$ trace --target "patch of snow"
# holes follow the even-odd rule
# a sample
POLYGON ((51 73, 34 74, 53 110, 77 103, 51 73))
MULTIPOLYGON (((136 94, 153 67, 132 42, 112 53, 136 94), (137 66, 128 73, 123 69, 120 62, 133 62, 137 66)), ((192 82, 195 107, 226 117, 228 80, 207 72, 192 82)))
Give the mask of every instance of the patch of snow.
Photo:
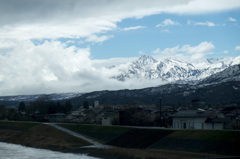
POLYGON ((239 88, 235 86, 233 86, 234 91, 235 90, 238 90, 239 88))

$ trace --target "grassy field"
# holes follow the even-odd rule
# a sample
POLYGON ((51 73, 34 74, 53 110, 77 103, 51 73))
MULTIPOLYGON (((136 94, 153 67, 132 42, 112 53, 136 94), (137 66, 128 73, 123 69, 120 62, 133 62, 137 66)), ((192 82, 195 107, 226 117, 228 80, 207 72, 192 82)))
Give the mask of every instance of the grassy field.
POLYGON ((112 126, 99 126, 93 125, 77 125, 71 124, 73 125, 63 124, 58 124, 63 127, 71 130, 84 135, 102 143, 106 144, 107 143, 124 134, 130 130, 131 128, 122 127, 112 126))
POLYGON ((77 147, 90 145, 88 142, 72 136, 68 134, 44 124, 36 123, 13 122, 8 122, 0 121, 0 142, 6 142, 24 145, 39 148, 44 148, 54 150, 59 150, 63 151, 67 147, 77 147))
POLYGON ((162 159, 197 158, 227 156, 240 156, 240 131, 216 131, 194 130, 172 130, 150 129, 138 129, 126 127, 115 127, 91 125, 65 124, 60 124, 61 126, 89 137, 106 144, 118 146, 110 149, 103 149, 83 148, 82 146, 90 145, 87 142, 72 136, 59 130, 47 125, 39 123, 15 122, 8 122, 0 121, 0 142, 6 142, 24 145, 27 146, 60 151, 65 152, 84 153, 89 155, 106 159, 134 159, 138 158, 153 159, 162 159))
POLYGON ((151 148, 158 149, 166 149, 182 151, 196 152, 211 153, 225 155, 236 156, 240 156, 240 131, 232 131, 212 130, 177 130, 179 131, 175 131, 164 138, 163 139, 156 142, 151 146, 151 148))
POLYGON ((162 149, 176 151, 195 152, 224 155, 233 156, 240 156, 240 131, 234 131, 212 130, 174 130, 152 129, 140 129, 121 127, 108 127, 104 126, 84 125, 72 125, 62 124, 61 126, 89 137, 106 144, 124 148, 128 148, 135 149, 156 150, 162 149))
POLYGON ((16 131, 20 131, 22 132, 27 130, 33 127, 34 126, 38 125, 38 123, 21 122, 8 122, 0 121, 0 130, 9 130, 16 131))

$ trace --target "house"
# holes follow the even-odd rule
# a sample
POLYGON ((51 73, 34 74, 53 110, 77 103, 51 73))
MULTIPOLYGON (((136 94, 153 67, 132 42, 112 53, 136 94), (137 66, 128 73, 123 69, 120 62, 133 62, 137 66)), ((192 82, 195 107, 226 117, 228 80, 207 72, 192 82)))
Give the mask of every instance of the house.
POLYGON ((49 117, 49 121, 52 122, 62 122, 64 119, 66 115, 67 114, 61 113, 57 113, 53 114, 50 114, 49 117))
POLYGON ((202 109, 197 109, 199 110, 183 110, 176 113, 172 115, 173 121, 173 128, 178 129, 206 129, 211 130, 209 129, 216 130, 220 130, 224 129, 224 124, 225 120, 222 118, 217 117, 215 112, 211 111, 206 111, 202 109))
POLYGON ((102 118, 102 125, 106 126, 117 125, 119 124, 119 112, 113 112, 105 114, 104 114, 102 118))
POLYGON ((228 129, 240 129, 240 121, 239 123, 240 115, 240 110, 238 106, 232 106, 224 108, 221 111, 221 112, 225 117, 226 121, 225 128, 228 129))
POLYGON ((67 117, 66 115, 65 121, 68 122, 83 123, 86 117, 86 114, 84 112, 85 109, 77 109, 79 110, 72 111, 71 114, 70 113, 67 117))
POLYGON ((91 124, 93 123, 97 124, 101 123, 101 115, 102 109, 100 108, 90 108, 92 109, 85 110, 86 118, 84 122, 91 124))

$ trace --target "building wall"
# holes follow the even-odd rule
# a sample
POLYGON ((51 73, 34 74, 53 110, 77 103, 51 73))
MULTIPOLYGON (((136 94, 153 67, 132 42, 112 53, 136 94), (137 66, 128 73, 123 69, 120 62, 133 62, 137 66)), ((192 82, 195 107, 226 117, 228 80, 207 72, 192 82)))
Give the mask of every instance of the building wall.
POLYGON ((205 123, 205 122, 207 118, 205 117, 197 117, 185 118, 187 117, 183 118, 178 118, 174 117, 173 120, 173 128, 178 129, 199 129, 216 130, 223 130, 224 126, 224 124, 222 123, 205 123))
POLYGON ((102 125, 107 126, 111 126, 112 124, 112 118, 108 117, 104 118, 102 120, 102 125))
POLYGON ((205 129, 212 130, 223 130, 224 128, 224 124, 222 123, 205 123, 205 129))
POLYGON ((205 125, 206 117, 199 117, 185 118, 187 117, 183 118, 178 118, 174 117, 173 120, 173 128, 178 129, 205 129, 204 127, 205 125))
POLYGON ((102 119, 102 125, 108 126, 119 124, 119 114, 116 114, 112 116, 104 117, 102 119))
POLYGON ((214 123, 214 129, 217 130, 223 130, 224 128, 224 123, 214 123))

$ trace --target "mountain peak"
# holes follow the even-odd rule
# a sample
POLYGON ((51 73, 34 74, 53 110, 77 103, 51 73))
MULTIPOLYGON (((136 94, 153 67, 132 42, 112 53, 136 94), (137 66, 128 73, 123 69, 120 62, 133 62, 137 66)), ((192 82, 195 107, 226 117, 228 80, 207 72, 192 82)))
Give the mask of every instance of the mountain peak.
POLYGON ((149 55, 142 55, 137 61, 137 63, 147 64, 152 63, 157 63, 158 61, 151 56, 149 55))

